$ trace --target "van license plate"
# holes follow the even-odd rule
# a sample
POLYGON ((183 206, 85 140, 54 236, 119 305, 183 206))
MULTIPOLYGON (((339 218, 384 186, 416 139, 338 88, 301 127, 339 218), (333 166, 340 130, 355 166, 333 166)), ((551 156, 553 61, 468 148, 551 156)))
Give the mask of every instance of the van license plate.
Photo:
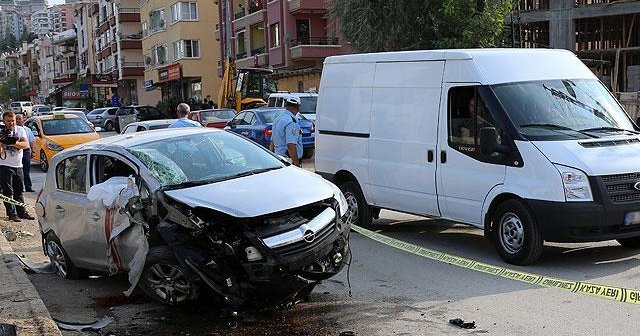
POLYGON ((629 225, 640 224, 640 211, 636 211, 634 212, 630 212, 625 214, 624 219, 624 225, 629 225))

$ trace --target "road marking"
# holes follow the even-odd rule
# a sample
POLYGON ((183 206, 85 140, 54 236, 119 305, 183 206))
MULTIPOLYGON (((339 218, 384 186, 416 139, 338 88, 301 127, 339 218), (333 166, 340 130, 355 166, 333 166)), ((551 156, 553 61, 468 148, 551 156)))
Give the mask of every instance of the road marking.
POLYGON ((467 269, 529 284, 550 288, 554 288, 576 293, 583 294, 599 298, 634 304, 640 304, 640 290, 569 280, 530 273, 493 265, 430 249, 422 247, 371 231, 352 224, 351 228, 355 231, 371 239, 386 245, 424 258, 446 263, 467 269))

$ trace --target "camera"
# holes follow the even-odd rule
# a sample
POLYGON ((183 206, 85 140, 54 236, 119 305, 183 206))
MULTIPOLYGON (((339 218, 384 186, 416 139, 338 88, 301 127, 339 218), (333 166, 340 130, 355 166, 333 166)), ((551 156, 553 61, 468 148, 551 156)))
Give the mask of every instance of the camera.
POLYGON ((0 143, 7 145, 15 145, 18 140, 19 139, 13 136, 12 135, 12 131, 4 126, 0 126, 0 143))

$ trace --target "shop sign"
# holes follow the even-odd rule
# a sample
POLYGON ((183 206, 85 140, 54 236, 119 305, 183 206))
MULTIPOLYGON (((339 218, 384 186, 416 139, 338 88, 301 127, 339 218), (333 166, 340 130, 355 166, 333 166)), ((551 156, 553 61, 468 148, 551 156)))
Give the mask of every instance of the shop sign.
POLYGON ((81 99, 82 97, 79 91, 63 91, 62 94, 62 98, 65 99, 81 99))
POLYGON ((75 75, 71 76, 66 76, 53 79, 53 84, 65 84, 72 83, 75 79, 75 75))
POLYGON ((165 82, 173 80, 177 80, 181 78, 181 71, 180 64, 174 64, 167 67, 158 70, 159 82, 165 82))
POLYGON ((88 84, 80 84, 79 87, 79 92, 82 97, 87 97, 89 92, 89 88, 88 84))
POLYGON ((154 85, 153 80, 145 80, 144 83, 144 88, 147 89, 153 88, 154 85))

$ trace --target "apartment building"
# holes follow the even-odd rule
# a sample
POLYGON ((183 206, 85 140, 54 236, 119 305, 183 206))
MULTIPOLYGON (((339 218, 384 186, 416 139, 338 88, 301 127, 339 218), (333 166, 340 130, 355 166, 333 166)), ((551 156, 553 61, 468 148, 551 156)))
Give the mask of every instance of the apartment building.
POLYGON ((74 28, 73 13, 73 5, 69 4, 60 4, 48 8, 52 31, 52 32, 56 33, 60 33, 67 30, 74 28))
POLYGON ((145 68, 144 75, 146 89, 150 92, 159 91, 163 101, 176 102, 187 102, 197 106, 208 94, 216 98, 221 79, 216 74, 216 66, 219 55, 219 46, 215 39, 214 28, 218 19, 217 12, 213 1, 205 0, 178 1, 174 0, 142 0, 140 9, 141 13, 143 38, 142 43, 145 68))
POLYGON ((34 12, 31 16, 31 31, 39 37, 41 37, 46 34, 50 33, 52 29, 52 24, 50 19, 49 10, 45 9, 34 12))
POLYGON ((19 65, 18 76, 24 81, 26 94, 32 100, 37 97, 37 90, 40 86, 39 67, 37 59, 35 43, 31 43, 23 42, 18 50, 19 60, 18 58, 19 65))
POLYGON ((55 105, 61 106, 77 106, 81 98, 77 95, 70 95, 75 91, 71 84, 75 82, 77 78, 77 35, 74 29, 70 29, 61 33, 56 34, 52 36, 51 41, 54 48, 53 64, 54 76, 53 82, 55 105))
POLYGON ((39 67, 39 74, 40 84, 38 92, 38 96, 41 101, 45 101, 50 95, 54 93, 55 88, 53 82, 56 77, 54 63, 55 48, 49 35, 48 34, 37 40, 36 49, 37 60, 39 67))
POLYGON ((4 37, 7 31, 11 34, 18 40, 21 38, 24 31, 30 32, 32 28, 31 19, 32 13, 46 9, 46 4, 45 0, 0 0, 0 37, 4 37))
POLYGON ((280 90, 299 91, 312 91, 318 88, 324 59, 329 56, 351 53, 352 49, 341 37, 337 23, 328 17, 327 8, 324 0, 217 0, 221 19, 216 28, 216 35, 222 46, 218 72, 221 76, 225 55, 229 54, 234 57, 238 68, 255 67, 262 67, 274 69, 280 90), (226 22, 230 22, 231 27, 227 29, 226 22), (226 20, 226 13, 229 13, 229 20, 226 20))
POLYGON ((101 77, 102 84, 97 84, 103 87, 112 87, 111 93, 119 97, 121 104, 127 105, 134 104, 156 105, 161 95, 157 92, 146 92, 144 87, 144 61, 142 43, 143 34, 138 0, 116 0, 110 1, 100 0, 95 8, 93 15, 94 42, 97 68, 96 74, 107 77, 101 77))

